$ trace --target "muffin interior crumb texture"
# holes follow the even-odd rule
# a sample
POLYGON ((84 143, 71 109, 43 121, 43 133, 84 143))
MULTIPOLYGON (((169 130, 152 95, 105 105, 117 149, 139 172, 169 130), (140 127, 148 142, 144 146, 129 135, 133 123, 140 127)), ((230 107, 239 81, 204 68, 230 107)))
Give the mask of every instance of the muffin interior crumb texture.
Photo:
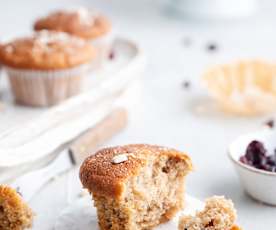
POLYGON ((22 230, 28 228, 30 228, 32 225, 33 214, 30 208, 24 202, 20 195, 13 189, 9 187, 4 185, 0 185, 0 229, 3 230, 22 230))
POLYGON ((214 197, 207 199, 205 207, 203 211, 197 212, 195 216, 188 215, 180 218, 179 225, 179 230, 239 230, 240 228, 235 225, 236 217, 236 211, 233 204, 231 200, 227 200, 223 197, 214 196, 214 197))
POLYGON ((130 154, 127 161, 120 164, 122 168, 129 161, 135 161, 135 158, 144 159, 146 163, 141 167, 135 175, 128 177, 124 182, 124 189, 122 195, 118 198, 111 196, 104 196, 100 193, 93 193, 94 204, 97 208, 99 223, 102 230, 112 229, 113 230, 141 230, 150 229, 159 224, 170 220, 176 213, 178 211, 183 208, 184 202, 184 177, 190 170, 191 165, 184 159, 178 156, 168 154, 164 151, 158 155, 158 151, 150 155, 146 150, 144 155, 143 152, 130 154))

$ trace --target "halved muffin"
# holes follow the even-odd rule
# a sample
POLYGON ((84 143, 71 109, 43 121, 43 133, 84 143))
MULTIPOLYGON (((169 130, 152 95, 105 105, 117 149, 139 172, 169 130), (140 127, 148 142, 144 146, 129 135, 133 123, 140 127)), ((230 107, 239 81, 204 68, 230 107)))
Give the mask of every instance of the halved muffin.
POLYGON ((139 144, 135 145, 129 145, 103 149, 86 159, 82 165, 80 171, 80 178, 84 187, 88 189, 93 196, 94 204, 97 209, 99 223, 101 230, 137 230, 150 229, 159 224, 169 220, 180 210, 184 207, 184 182, 185 176, 192 170, 192 164, 189 156, 176 150, 158 146, 150 145, 139 144))
POLYGON ((233 204, 231 200, 228 200, 223 197, 215 196, 206 200, 206 204, 204 210, 196 213, 196 215, 194 216, 189 215, 181 217, 179 223, 179 230, 242 230, 237 226, 235 225, 236 217, 236 211, 233 204))

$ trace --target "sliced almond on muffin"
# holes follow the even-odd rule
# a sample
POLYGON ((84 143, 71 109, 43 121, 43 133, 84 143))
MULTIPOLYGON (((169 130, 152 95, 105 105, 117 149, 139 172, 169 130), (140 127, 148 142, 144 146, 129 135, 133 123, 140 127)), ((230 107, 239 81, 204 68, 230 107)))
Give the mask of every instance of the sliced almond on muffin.
POLYGON ((122 230, 127 229, 149 229, 171 219, 176 213, 184 207, 184 182, 185 176, 192 170, 192 164, 190 158, 185 154, 176 150, 157 146, 139 144, 141 145, 129 145, 103 149, 86 159, 82 165, 80 171, 80 178, 84 187, 88 189, 93 196, 94 202, 97 210, 100 228, 113 230, 118 229, 122 230))

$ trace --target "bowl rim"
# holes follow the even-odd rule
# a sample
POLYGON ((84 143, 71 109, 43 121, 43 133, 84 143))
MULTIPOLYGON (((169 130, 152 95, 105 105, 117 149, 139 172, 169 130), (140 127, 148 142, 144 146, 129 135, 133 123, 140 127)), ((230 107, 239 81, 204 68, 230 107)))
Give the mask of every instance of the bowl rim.
MULTIPOLYGON (((261 174, 265 176, 269 176, 276 177, 276 172, 271 172, 255 168, 252 166, 247 165, 241 162, 234 157, 234 153, 235 154, 232 150, 232 146, 238 142, 242 139, 246 137, 257 135, 257 134, 268 133, 267 131, 269 131, 270 134, 275 133, 276 133, 276 129, 270 128, 266 128, 265 130, 263 129, 258 131, 252 132, 238 136, 237 138, 232 141, 227 150, 228 156, 232 162, 242 168, 246 169, 246 170, 256 174, 261 174)), ((241 154, 240 156, 242 156, 241 154)))

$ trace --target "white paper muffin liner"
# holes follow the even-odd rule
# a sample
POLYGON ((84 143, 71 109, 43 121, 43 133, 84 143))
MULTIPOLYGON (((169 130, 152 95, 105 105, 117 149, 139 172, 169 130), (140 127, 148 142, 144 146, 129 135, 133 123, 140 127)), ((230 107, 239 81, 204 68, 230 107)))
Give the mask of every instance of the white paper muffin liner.
POLYGON ((112 43, 114 39, 113 33, 112 32, 108 32, 110 33, 103 35, 100 37, 95 39, 91 39, 90 42, 91 46, 92 44, 96 49, 97 52, 95 60, 94 58, 92 64, 92 69, 98 69, 103 67, 104 63, 108 58, 109 54, 111 50, 112 43))
POLYGON ((57 104, 66 99, 74 95, 78 94, 81 90, 84 76, 90 68, 90 64, 84 64, 76 67, 60 70, 29 70, 12 68, 4 65, 4 68, 7 73, 11 87, 11 89, 17 103, 30 106, 51 106, 57 104))
POLYGON ((208 70, 204 75, 204 81, 211 95, 218 103, 222 109, 226 112, 238 115, 244 115, 248 116, 257 115, 261 115, 273 112, 276 110, 276 65, 262 61, 248 60, 214 67, 208 70))

